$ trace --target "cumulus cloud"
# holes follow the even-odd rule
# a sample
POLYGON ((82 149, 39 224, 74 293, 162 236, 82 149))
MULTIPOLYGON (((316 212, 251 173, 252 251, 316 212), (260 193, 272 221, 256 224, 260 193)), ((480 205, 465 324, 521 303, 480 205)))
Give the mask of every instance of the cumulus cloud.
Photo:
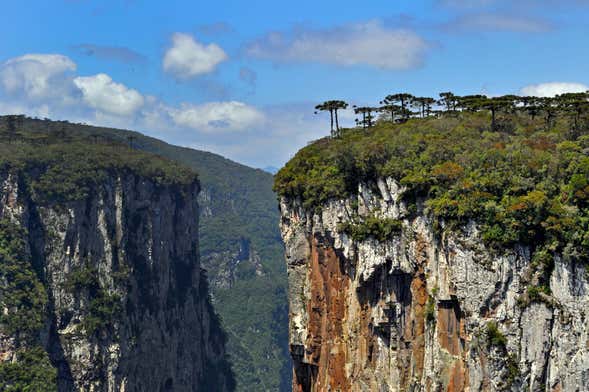
POLYGON ((92 76, 75 78, 74 83, 82 92, 84 102, 93 108, 108 114, 127 116, 131 115, 137 111, 144 103, 144 98, 140 93, 135 90, 127 88, 125 85, 114 82, 111 77, 102 73, 92 76))
POLYGON ((165 71, 181 79, 186 79, 212 72, 222 62, 229 58, 223 49, 217 45, 213 43, 206 45, 195 40, 192 36, 182 33, 175 33, 172 37, 172 46, 166 51, 163 61, 163 67, 165 71))
POLYGON ((421 65, 429 45, 426 41, 411 30, 386 28, 378 19, 362 23, 341 26, 326 30, 302 30, 288 33, 280 32, 272 32, 246 46, 246 53, 252 57, 282 62, 312 62, 345 66, 367 65, 385 69, 392 69, 396 70, 413 68, 421 65))
POLYGON ((507 31, 514 32, 537 33, 549 31, 553 29, 552 24, 546 21, 534 18, 503 14, 487 13, 479 13, 481 14, 467 15, 463 16, 443 26, 448 30, 465 31, 507 31))
POLYGON ((105 46, 93 44, 81 44, 73 47, 74 50, 87 56, 91 56, 106 60, 112 60, 130 64, 138 64, 145 63, 147 60, 145 56, 131 49, 125 47, 109 46, 105 46))
MULTIPOLYGON (((172 105, 150 95, 146 95, 112 79, 109 75, 102 73, 90 76, 75 74, 75 63, 63 56, 60 61, 66 66, 56 67, 61 62, 53 62, 42 56, 48 68, 34 68, 46 77, 47 83, 33 83, 29 79, 35 75, 22 75, 19 83, 10 86, 13 96, 6 93, 3 78, 0 74, 0 114, 23 114, 126 129, 140 129, 155 137, 163 138, 172 143, 199 148, 206 148, 252 166, 279 165, 309 140, 328 134, 328 122, 323 116, 314 116, 310 108, 314 103, 273 107, 256 107, 243 102, 224 100, 200 104, 190 103, 172 105), (50 93, 55 89, 68 92, 68 101, 58 100, 50 93)), ((29 55, 9 60, 2 65, 1 71, 5 70, 5 64, 16 64, 27 59, 39 67, 39 61, 29 55)), ((245 70, 241 76, 245 83, 255 81, 255 75, 245 70)), ((343 112, 340 121, 347 123, 343 112)))
POLYGON ((0 84, 5 92, 12 95, 19 95, 35 100, 67 96, 67 74, 76 70, 76 65, 72 60, 65 56, 56 54, 27 54, 22 56, 10 59, 4 62, 0 67, 0 84))
POLYGON ((575 93, 589 91, 589 86, 579 83, 555 82, 545 83, 530 85, 525 87, 520 90, 520 94, 526 96, 549 97, 553 97, 560 94, 567 93, 575 93))
POLYGON ((244 103, 235 101, 230 101, 226 102, 212 102, 198 105, 186 103, 181 104, 179 108, 170 108, 168 111, 171 118, 176 125, 205 132, 234 131, 242 131, 258 125, 264 121, 264 117, 262 113, 255 108, 244 103))

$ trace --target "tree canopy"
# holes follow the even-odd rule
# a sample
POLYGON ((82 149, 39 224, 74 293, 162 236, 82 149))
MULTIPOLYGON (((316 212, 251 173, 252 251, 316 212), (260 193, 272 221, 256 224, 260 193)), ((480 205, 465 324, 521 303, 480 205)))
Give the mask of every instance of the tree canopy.
MULTIPOLYGON (((567 117, 571 122, 569 131, 573 137, 578 137, 581 133, 581 129, 589 120, 589 92, 560 94, 555 97, 537 97, 510 95, 491 97, 483 95, 472 95, 460 96, 450 92, 441 92, 438 99, 430 97, 418 97, 408 93, 397 93, 388 95, 379 102, 381 106, 377 108, 369 106, 354 106, 354 113, 361 115, 356 121, 356 125, 364 129, 371 127, 377 121, 372 113, 381 112, 380 120, 394 123, 407 121, 411 118, 421 118, 457 115, 461 112, 488 112, 490 116, 490 126, 492 131, 499 131, 501 127, 505 125, 501 117, 519 112, 530 116, 533 120, 540 116, 544 119, 544 129, 550 129, 558 117, 567 117)), ((347 102, 332 100, 316 106, 316 110, 329 111, 331 115, 331 135, 336 138, 342 134, 337 117, 337 111, 348 108, 347 102), (334 117, 336 125, 334 130, 334 117)))

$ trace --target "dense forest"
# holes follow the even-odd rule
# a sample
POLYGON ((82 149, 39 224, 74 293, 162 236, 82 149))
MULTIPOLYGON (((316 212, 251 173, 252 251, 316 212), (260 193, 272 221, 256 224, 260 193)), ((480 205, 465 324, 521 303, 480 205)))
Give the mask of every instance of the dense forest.
MULTIPOLYGON (((472 220, 477 223, 483 240, 490 249, 507 249, 517 244, 530 245, 540 273, 546 278, 550 273, 552 255, 557 254, 576 260, 589 261, 589 93, 565 94, 553 98, 464 96, 442 93, 439 100, 414 97, 408 94, 397 94, 386 97, 379 108, 354 107, 359 116, 358 127, 350 129, 332 127, 332 135, 314 142, 301 150, 276 176, 275 189, 279 195, 302 200, 307 208, 318 209, 329 200, 347 197, 357 192, 359 183, 375 186, 378 178, 393 177, 405 188, 403 196, 410 205, 409 214, 414 214, 421 208, 439 224, 438 231, 459 229, 472 220)), ((372 235, 378 238, 394 232, 396 222, 369 221, 341 229, 358 236, 372 235)), ((348 107, 344 101, 329 101, 316 108, 331 113, 333 119, 337 111, 348 107)), ((530 298, 538 298, 549 290, 545 279, 530 289, 530 298)))

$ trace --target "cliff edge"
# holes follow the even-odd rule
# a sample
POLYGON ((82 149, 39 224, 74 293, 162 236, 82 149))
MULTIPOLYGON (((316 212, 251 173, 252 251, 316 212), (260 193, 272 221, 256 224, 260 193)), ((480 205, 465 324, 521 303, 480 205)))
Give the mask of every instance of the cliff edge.
POLYGON ((74 141, 68 144, 49 144, 42 147, 23 142, 4 145, 0 171, 0 300, 2 307, 0 322, 0 377, 4 388, 69 391, 76 390, 109 391, 225 391, 234 389, 233 376, 225 357, 225 337, 210 304, 206 279, 200 268, 198 241, 198 182, 196 174, 155 156, 132 151, 123 146, 92 145, 86 142, 74 141))
POLYGON ((589 323, 588 215, 589 137, 569 138, 565 132, 547 132, 531 123, 514 123, 509 132, 486 132, 482 115, 462 114, 453 118, 413 120, 401 125, 381 124, 369 131, 347 130, 340 139, 322 139, 305 148, 277 175, 276 188, 281 196, 281 230, 285 243, 289 282, 290 322, 290 349, 294 364, 293 391, 580 391, 589 389, 589 323))

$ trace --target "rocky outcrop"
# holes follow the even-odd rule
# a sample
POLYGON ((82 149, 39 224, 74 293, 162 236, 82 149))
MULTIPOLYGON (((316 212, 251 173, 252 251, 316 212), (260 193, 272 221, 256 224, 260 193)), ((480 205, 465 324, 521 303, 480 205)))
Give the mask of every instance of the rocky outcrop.
MULTIPOLYGON (((225 337, 209 302, 207 282, 200 268, 198 233, 198 183, 187 185, 160 185, 153 180, 127 171, 115 172, 94 188, 92 194, 82 200, 59 204, 39 204, 34 201, 34 191, 18 172, 0 172, 0 218, 13 222, 26 230, 26 255, 42 283, 48 299, 42 315, 43 326, 33 339, 48 352, 52 365, 58 370, 58 390, 63 391, 225 391, 234 389, 233 378, 225 357, 225 337)), ((0 356, 3 361, 15 361, 19 343, 3 334, 0 338, 0 356)))
POLYGON ((202 265, 207 271, 209 277, 209 281, 213 289, 231 289, 238 278, 237 269, 242 263, 247 264, 246 268, 253 269, 255 276, 261 277, 265 275, 259 254, 251 248, 250 240, 242 238, 239 242, 239 249, 234 252, 227 251, 210 253, 202 257, 202 265))
POLYGON ((313 391, 578 391, 589 391, 589 283, 585 266, 564 257, 555 257, 550 279, 550 293, 532 297, 527 293, 533 270, 529 249, 523 246, 497 253, 485 248, 473 222, 457 230, 444 230, 444 222, 432 222, 422 211, 421 202, 417 201, 417 210, 410 213, 402 198, 403 189, 392 179, 382 179, 372 186, 360 185, 357 196, 344 200, 334 200, 313 211, 303 209, 301 200, 281 199, 281 231, 285 242, 289 281, 290 323, 290 349, 294 364, 293 391, 313 391), (369 217, 402 221, 402 229, 387 239, 379 241, 373 236, 355 239, 341 228, 347 222, 358 222, 369 217))

